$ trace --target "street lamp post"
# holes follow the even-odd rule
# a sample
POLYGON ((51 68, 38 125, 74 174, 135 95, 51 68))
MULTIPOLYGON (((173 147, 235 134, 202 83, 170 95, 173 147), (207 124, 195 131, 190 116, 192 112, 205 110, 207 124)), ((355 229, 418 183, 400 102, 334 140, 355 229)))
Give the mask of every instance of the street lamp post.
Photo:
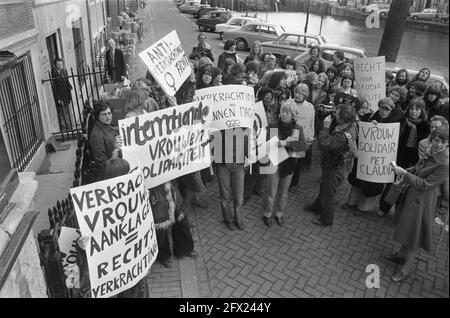
POLYGON ((310 4, 310 0, 307 1, 306 15, 306 19, 304 33, 307 33, 308 26, 309 20, 309 16, 310 4))

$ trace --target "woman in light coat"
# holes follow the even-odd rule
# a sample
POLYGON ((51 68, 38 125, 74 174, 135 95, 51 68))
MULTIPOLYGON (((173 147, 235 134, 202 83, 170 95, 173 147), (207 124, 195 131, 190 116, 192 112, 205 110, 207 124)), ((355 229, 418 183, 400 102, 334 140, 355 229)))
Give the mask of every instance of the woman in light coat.
POLYGON ((419 248, 423 248, 427 252, 431 252, 432 233, 432 229, 440 191, 440 185, 445 182, 449 172, 449 153, 448 149, 449 129, 446 127, 440 127, 432 133, 430 138, 432 143, 427 151, 427 155, 414 166, 406 170, 400 167, 394 167, 394 171, 397 176, 402 176, 404 181, 408 184, 408 188, 400 199, 398 203, 394 220, 396 227, 393 239, 401 244, 400 250, 396 253, 386 256, 388 260, 403 264, 401 270, 393 275, 390 279, 394 282, 399 282, 405 280, 408 276, 412 263, 419 248))

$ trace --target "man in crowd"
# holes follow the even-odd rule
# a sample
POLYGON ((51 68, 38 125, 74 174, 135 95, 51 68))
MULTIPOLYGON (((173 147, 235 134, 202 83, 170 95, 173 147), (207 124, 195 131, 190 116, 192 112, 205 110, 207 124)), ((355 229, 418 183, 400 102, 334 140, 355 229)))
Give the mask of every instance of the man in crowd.
POLYGON ((112 83, 116 83, 120 81, 124 81, 127 76, 127 72, 126 65, 123 52, 120 49, 116 48, 116 44, 114 39, 109 39, 108 42, 109 50, 106 51, 106 62, 105 66, 107 74, 109 78, 112 83))
POLYGON ((67 71, 61 58, 56 58, 55 63, 51 71, 51 75, 53 79, 52 84, 58 118, 59 123, 61 131, 66 131, 71 130, 71 125, 69 109, 69 105, 72 100, 71 91, 73 89, 69 81, 67 71))

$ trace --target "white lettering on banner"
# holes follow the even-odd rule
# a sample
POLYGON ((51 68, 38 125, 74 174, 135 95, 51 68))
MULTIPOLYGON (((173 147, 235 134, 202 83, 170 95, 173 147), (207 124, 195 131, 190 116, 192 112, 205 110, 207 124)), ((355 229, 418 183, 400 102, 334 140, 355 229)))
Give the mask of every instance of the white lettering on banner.
MULTIPOLYGON (((63 226, 62 225, 60 234, 58 238, 58 242, 59 250, 61 254, 61 258, 63 267, 66 277, 68 276, 66 273, 68 272, 70 267, 74 265, 77 265, 78 259, 77 244, 77 240, 80 235, 80 230, 63 226)), ((79 280, 74 280, 74 287, 79 289, 79 280)))
POLYGON ((184 51, 176 31, 174 30, 139 54, 140 58, 143 60, 150 72, 165 92, 169 95, 174 95, 191 73, 191 68, 187 57, 184 51))
POLYGON ((381 183, 389 183, 394 181, 394 174, 389 163, 396 160, 398 147, 398 143, 400 123, 382 124, 380 123, 376 124, 364 122, 359 122, 359 129, 357 178, 365 181, 381 183))
POLYGON ((209 127, 211 120, 211 114, 208 106, 203 106, 202 102, 193 102, 126 119, 119 121, 119 127, 124 143, 122 150, 123 158, 127 160, 131 166, 142 166, 146 187, 152 188, 186 174, 200 170, 209 166, 211 162, 209 143, 210 136, 209 127))
POLYGON ((355 82, 355 88, 360 96, 366 99, 370 104, 370 108, 375 111, 378 109, 378 101, 386 96, 385 67, 385 56, 380 57, 362 58, 354 58, 355 82))
POLYGON ((196 91, 194 96, 196 100, 200 101, 211 109, 212 116, 211 129, 221 130, 240 127, 243 128, 253 128, 255 109, 255 101, 254 90, 252 87, 243 85, 221 85, 223 86, 218 86, 201 89, 196 91))
POLYGON ((135 169, 134 171, 126 175, 91 184, 70 189, 75 211, 80 228, 81 236, 90 238, 86 249, 92 297, 97 298, 110 297, 134 286, 147 274, 158 253, 155 228, 151 207, 148 198, 148 191, 144 186, 142 169, 135 169))

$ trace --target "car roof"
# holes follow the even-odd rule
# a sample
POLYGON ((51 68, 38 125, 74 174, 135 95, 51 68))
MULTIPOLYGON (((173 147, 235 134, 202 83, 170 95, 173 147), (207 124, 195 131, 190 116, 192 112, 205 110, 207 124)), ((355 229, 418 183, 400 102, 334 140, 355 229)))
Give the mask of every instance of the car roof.
POLYGON ((245 26, 253 25, 254 24, 258 25, 271 26, 282 26, 279 24, 274 22, 260 21, 254 21, 249 23, 245 26))
POLYGON ((300 36, 317 37, 322 37, 322 35, 313 34, 309 33, 299 33, 287 32, 283 32, 280 36, 280 37, 283 36, 287 35, 300 36))
POLYGON ((365 50, 366 49, 355 47, 350 47, 335 43, 327 43, 319 45, 319 46, 321 50, 326 49, 333 49, 340 50, 348 52, 357 53, 366 53, 365 50))

